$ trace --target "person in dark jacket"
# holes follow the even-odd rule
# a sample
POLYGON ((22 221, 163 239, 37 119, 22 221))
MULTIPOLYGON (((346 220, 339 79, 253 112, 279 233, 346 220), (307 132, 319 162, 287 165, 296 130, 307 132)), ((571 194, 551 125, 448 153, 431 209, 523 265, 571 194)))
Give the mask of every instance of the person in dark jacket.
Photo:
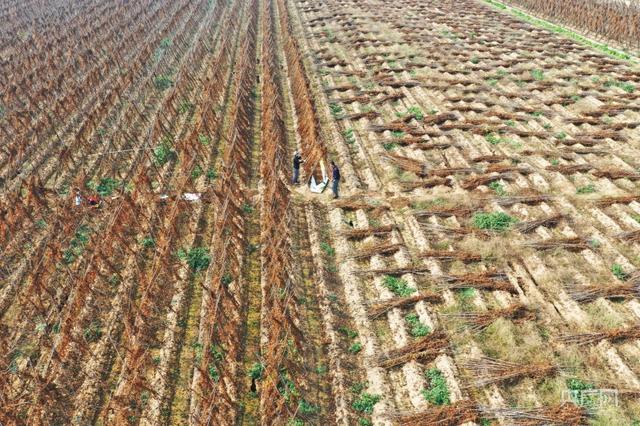
POLYGON ((332 189, 334 196, 333 198, 335 199, 339 198, 339 187, 340 177, 341 179, 340 171, 338 167, 335 163, 334 161, 331 161, 332 172, 332 176, 333 180, 332 189))
POLYGON ((294 154, 293 159, 293 173, 292 184, 299 184, 299 178, 300 164, 304 162, 299 152, 297 150, 294 154))

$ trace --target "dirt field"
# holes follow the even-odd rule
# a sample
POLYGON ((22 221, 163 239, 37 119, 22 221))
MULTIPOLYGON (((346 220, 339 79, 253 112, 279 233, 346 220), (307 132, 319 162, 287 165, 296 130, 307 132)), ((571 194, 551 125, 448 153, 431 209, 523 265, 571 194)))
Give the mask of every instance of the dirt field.
POLYGON ((172 424, 223 425, 460 425, 640 425, 640 187, 640 73, 636 56, 622 60, 521 19, 489 2, 477 0, 412 1, 187 0, 0 2, 0 193, 0 425, 172 424), (320 164, 334 160, 341 170, 340 199, 333 201, 330 186, 320 195, 290 183, 294 150, 302 154, 301 182, 320 175, 320 164))

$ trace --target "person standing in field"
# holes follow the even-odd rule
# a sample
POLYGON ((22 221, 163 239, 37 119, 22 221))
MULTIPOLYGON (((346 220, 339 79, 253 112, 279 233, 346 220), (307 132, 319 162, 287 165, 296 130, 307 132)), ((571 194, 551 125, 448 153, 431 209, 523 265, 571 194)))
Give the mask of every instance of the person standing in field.
POLYGON ((339 189, 340 175, 340 171, 338 167, 335 163, 334 161, 331 161, 332 172, 332 176, 333 180, 332 189, 334 196, 333 198, 335 199, 339 198, 339 189))
POLYGON ((82 201, 82 196, 79 188, 75 188, 74 204, 77 208, 78 207, 81 205, 82 201))
POLYGON ((300 164, 304 162, 299 152, 295 150, 293 158, 293 173, 292 184, 298 185, 299 184, 299 180, 300 164))

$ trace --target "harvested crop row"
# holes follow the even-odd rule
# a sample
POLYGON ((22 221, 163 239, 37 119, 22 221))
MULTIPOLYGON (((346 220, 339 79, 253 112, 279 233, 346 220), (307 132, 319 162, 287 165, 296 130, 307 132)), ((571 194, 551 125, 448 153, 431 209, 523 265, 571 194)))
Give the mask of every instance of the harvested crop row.
POLYGON ((200 309, 197 345, 198 350, 193 371, 189 415, 190 421, 200 424, 212 423, 226 424, 239 415, 239 372, 237 366, 241 350, 242 314, 246 303, 243 299, 241 272, 246 241, 246 208, 250 201, 244 189, 248 186, 251 173, 250 166, 253 134, 253 123, 256 107, 255 100, 253 96, 257 71, 254 61, 257 41, 258 5, 254 2, 248 6, 249 14, 245 34, 238 53, 238 60, 234 68, 237 72, 232 91, 229 96, 232 101, 227 120, 228 125, 222 139, 228 142, 223 157, 223 165, 216 189, 215 229, 209 244, 213 252, 218 254, 209 268, 203 285, 204 292, 200 309))
POLYGON ((298 116, 298 133, 302 139, 302 154, 306 160, 304 165, 305 177, 316 171, 321 161, 326 163, 327 155, 326 148, 321 136, 319 119, 316 112, 317 108, 311 92, 309 78, 306 74, 302 59, 302 55, 299 43, 294 36, 292 24, 289 19, 289 15, 285 0, 278 0, 277 3, 282 34, 284 54, 288 66, 289 78, 291 82, 296 112, 298 116))
MULTIPOLYGON (((260 170, 263 185, 261 206, 262 320, 261 354, 263 370, 260 388, 260 418, 262 423, 268 423, 275 418, 286 419, 295 417, 297 404, 302 400, 300 392, 305 388, 300 362, 303 351, 303 337, 298 324, 299 320, 294 292, 293 255, 291 245, 291 202, 288 189, 278 171, 283 169, 287 139, 285 121, 283 78, 278 65, 278 43, 275 31, 276 1, 268 1, 264 3, 263 13, 264 25, 262 75, 262 154, 260 170)), ((297 95, 307 107, 308 101, 303 92, 297 95)), ((309 115, 301 120, 314 120, 309 115)))

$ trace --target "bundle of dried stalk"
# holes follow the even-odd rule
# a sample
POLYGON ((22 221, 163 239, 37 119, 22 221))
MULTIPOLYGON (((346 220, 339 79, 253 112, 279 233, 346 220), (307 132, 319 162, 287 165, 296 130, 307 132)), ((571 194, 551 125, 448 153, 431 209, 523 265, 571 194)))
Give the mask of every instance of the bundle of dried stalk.
MULTIPOLYGON (((585 155, 589 154, 596 155, 608 155, 610 151, 594 148, 587 148, 574 147, 570 148, 564 148, 562 155, 567 155, 571 156, 571 154, 581 154, 585 155)), ((569 157, 572 158, 574 157, 569 157)))
POLYGON ((464 368, 472 372, 475 379, 473 384, 477 387, 482 387, 503 382, 508 382, 513 383, 524 378, 541 379, 559 372, 561 368, 548 362, 536 363, 519 364, 487 357, 482 357, 478 359, 471 360, 463 364, 464 368))
POLYGON ((369 318, 374 319, 395 308, 401 308, 412 305, 420 301, 426 301, 430 303, 442 303, 443 300, 440 294, 429 292, 424 292, 418 294, 406 297, 397 297, 381 301, 374 302, 368 306, 367 312, 369 318))
POLYGON ((428 84, 430 83, 424 83, 423 82, 422 87, 429 90, 435 90, 437 91, 449 89, 447 88, 449 87, 443 84, 435 83, 428 84))
POLYGON ((464 189, 468 190, 472 190, 482 185, 487 185, 493 182, 500 180, 510 181, 514 180, 513 174, 509 173, 505 173, 495 174, 492 173, 488 174, 484 174, 472 177, 461 182, 460 186, 464 189))
POLYGON ((458 119, 455 113, 443 113, 442 114, 438 114, 430 116, 425 117, 423 123, 425 126, 436 125, 441 124, 447 121, 454 121, 458 119))
POLYGON ((428 168, 427 164, 417 160, 407 157, 402 156, 395 154, 390 153, 386 153, 383 158, 389 161, 396 166, 402 169, 407 171, 412 172, 421 177, 426 177, 428 174, 428 168))
POLYGON ((447 289, 456 289, 473 288, 481 290, 499 290, 513 293, 517 292, 514 286, 510 283, 506 274, 495 270, 490 270, 485 272, 475 273, 470 273, 455 275, 443 275, 439 277, 440 279, 439 287, 447 289))
POLYGON ((541 226, 552 228, 556 227, 560 221, 566 218, 566 216, 562 214, 557 214, 552 216, 540 219, 522 222, 515 225, 515 229, 523 233, 529 233, 541 226))
POLYGON ((482 260, 482 256, 463 251, 435 250, 431 250, 420 253, 417 258, 431 258, 443 261, 454 261, 458 260, 465 263, 478 262, 482 260))
POLYGON ((398 412, 387 415, 396 424, 410 426, 457 426, 468 423, 477 423, 479 416, 477 406, 472 400, 459 400, 450 405, 440 406, 417 412, 398 412))
POLYGON ((486 116, 499 118, 502 120, 509 120, 526 122, 530 120, 530 117, 524 115, 507 112, 493 110, 486 112, 486 116))
POLYGON ((462 123, 467 124, 474 126, 478 126, 490 124, 499 124, 499 122, 492 120, 491 120, 484 118, 465 118, 464 122, 462 123))
POLYGON ((368 211, 373 209, 388 208, 388 206, 374 202, 370 200, 365 200, 363 195, 358 196, 353 196, 348 198, 344 198, 334 201, 333 204, 334 207, 352 211, 353 210, 360 210, 360 209, 368 211))
POLYGON ((387 94, 380 98, 375 100, 373 103, 376 105, 379 105, 386 102, 393 102, 404 98, 405 97, 404 93, 398 92, 400 93, 397 93, 387 94))
POLYGON ((575 173, 588 172, 594 168, 588 164, 577 164, 575 165, 551 165, 546 167, 546 170, 558 172, 566 175, 570 175, 575 173))
POLYGON ((484 312, 467 312, 445 315, 445 316, 459 319, 466 323, 473 332, 480 332, 490 325, 499 318, 505 318, 517 323, 536 319, 536 314, 523 304, 519 303, 515 303, 505 308, 484 312))
POLYGON ((615 236, 619 239, 628 243, 640 243, 640 230, 633 230, 635 231, 630 231, 621 233, 615 236))
POLYGON ((487 109, 483 107, 478 107, 470 105, 459 105, 452 109, 454 109, 454 110, 462 113, 463 112, 474 112, 480 114, 480 113, 484 113, 487 109))
POLYGON ((364 104, 366 104, 370 102, 370 100, 368 96, 351 96, 353 97, 339 98, 329 100, 329 103, 340 103, 349 104, 357 102, 364 104))
POLYGON ((459 123, 445 124, 439 126, 440 130, 445 131, 459 130, 466 131, 472 130, 477 128, 477 125, 467 122, 457 122, 459 123))
POLYGON ((388 122, 390 123, 378 124, 371 124, 367 127, 367 131, 377 133, 381 133, 387 131, 400 131, 408 133, 412 130, 410 126, 403 122, 399 121, 388 122))
POLYGON ((582 133, 575 136, 576 139, 584 138, 600 140, 608 138, 613 140, 620 141, 624 141, 628 140, 617 131, 603 130, 593 132, 589 133, 582 133))
POLYGON ((429 174, 435 176, 446 177, 451 175, 460 174, 464 174, 473 173, 477 171, 472 168, 444 168, 442 169, 433 169, 429 170, 429 174))
POLYGON ((444 150, 448 148, 460 146, 454 142, 440 142, 438 143, 430 143, 428 144, 424 143, 414 144, 410 147, 414 149, 419 149, 424 151, 431 150, 444 150))
POLYGON ((370 269, 357 271, 354 273, 361 275, 382 275, 400 276, 406 274, 431 274, 431 269, 427 267, 419 266, 409 266, 411 267, 393 268, 388 268, 370 269))
POLYGON ((428 137, 434 138, 443 136, 444 134, 443 132, 436 128, 428 128, 423 131, 423 135, 430 136, 428 137))
POLYGON ((640 179, 640 173, 630 171, 609 169, 605 169, 601 170, 597 170, 593 172, 593 175, 599 178, 607 178, 612 180, 619 179, 623 179, 636 180, 640 179))
POLYGON ((364 56, 360 56, 363 58, 365 64, 370 65, 380 65, 384 63, 385 61, 385 59, 381 59, 373 57, 371 57, 368 55, 364 56))
POLYGON ((589 303, 601 298, 611 299, 634 298, 640 298, 640 285, 629 282, 625 283, 601 286, 599 285, 577 285, 573 284, 565 285, 565 291, 572 299, 579 303, 589 303))
POLYGON ((609 115, 607 116, 613 117, 622 114, 624 114, 627 109, 626 107, 622 106, 610 105, 612 106, 604 106, 597 110, 585 113, 585 115, 596 117, 600 117, 604 115, 609 115))
POLYGON ((341 66, 344 67, 348 65, 348 64, 345 60, 339 59, 334 59, 330 61, 323 62, 320 66, 321 67, 333 68, 337 66, 341 66))
POLYGON ((480 415, 485 418, 506 420, 509 424, 517 426, 546 426, 550 425, 575 426, 581 426, 589 424, 590 413, 586 408, 578 406, 572 403, 563 403, 558 405, 529 409, 507 408, 479 407, 480 415))
POLYGON ((356 85, 345 83, 347 84, 338 85, 330 87, 324 89, 325 91, 326 92, 337 91, 341 92, 351 90, 358 90, 358 88, 356 85))
POLYGON ((403 115, 399 120, 405 123, 408 123, 415 119, 415 120, 419 121, 418 119, 418 115, 414 113, 408 113, 410 114, 403 115))
POLYGON ((601 124, 600 120, 599 120, 595 118, 582 117, 578 118, 566 118, 564 119, 565 123, 577 125, 578 126, 583 124, 596 125, 601 124))
POLYGON ((636 339, 640 338, 640 325, 635 325, 627 328, 618 328, 602 332, 577 334, 575 335, 568 335, 560 337, 560 340, 568 344, 584 345, 591 344, 596 344, 603 340, 608 340, 613 343, 631 339, 636 339))
POLYGON ((577 157, 573 153, 569 153, 560 151, 561 152, 549 150, 531 150, 529 149, 522 151, 522 155, 528 156, 532 156, 537 155, 546 158, 555 158, 559 157, 568 161, 573 160, 577 157))
POLYGON ((361 90, 357 92, 356 93, 356 94, 361 96, 363 95, 376 96, 382 94, 386 94, 386 92, 382 90, 376 89, 370 89, 368 90, 361 90))
POLYGON ((526 166, 515 166, 503 164, 492 164, 485 169, 485 173, 505 173, 509 172, 514 173, 519 173, 523 175, 528 175, 534 172, 530 167, 526 166))
POLYGON ((421 137, 409 136, 405 136, 398 138, 392 138, 382 139, 378 140, 379 143, 384 144, 395 144, 404 146, 425 143, 429 140, 421 137))
POLYGON ((593 138, 586 138, 582 137, 584 138, 566 139, 565 139, 557 141, 559 143, 566 146, 571 146, 580 144, 586 147, 592 147, 601 143, 602 142, 598 140, 593 138))
POLYGON ((605 197, 596 202, 597 207, 607 207, 614 204, 628 204, 635 201, 640 201, 640 195, 633 195, 629 196, 605 197))
POLYGON ((605 125, 605 129, 608 130, 612 130, 616 131, 617 130, 630 129, 634 129, 640 126, 640 122, 623 122, 619 123, 613 123, 605 125))
POLYGON ((452 184, 451 180, 446 178, 436 177, 415 181, 404 181, 398 182, 402 192, 409 192, 418 188, 431 188, 442 185, 445 186, 451 186, 452 184))
POLYGON ((380 367, 385 368, 392 368, 414 360, 419 360, 424 362, 428 362, 434 359, 439 355, 445 352, 449 346, 449 341, 445 332, 441 331, 436 331, 420 339, 414 341, 400 348, 392 350, 379 356, 376 360, 376 364, 380 367))
POLYGON ((370 245, 362 249, 355 254, 350 257, 357 260, 368 258, 376 255, 389 255, 394 253, 398 251, 402 246, 402 244, 386 243, 382 243, 380 244, 376 244, 370 245))
POLYGON ((389 85, 390 83, 394 83, 398 82, 394 76, 390 75, 387 71, 388 70, 382 70, 384 71, 380 71, 376 72, 373 78, 378 84, 382 86, 385 85, 389 85))
POLYGON ((495 200, 498 205, 505 207, 512 206, 516 204, 536 205, 545 202, 552 201, 553 197, 546 195, 523 195, 525 196, 520 196, 502 197, 495 200))
POLYGON ((333 72, 334 75, 355 76, 359 77, 363 77, 367 74, 363 71, 351 70, 338 70, 333 72))
POLYGON ((388 225, 386 226, 382 226, 365 228, 355 229, 343 231, 341 235, 349 239, 362 239, 371 236, 377 236, 386 235, 393 231, 396 227, 392 225, 388 225))
POLYGON ((610 388, 617 389, 618 393, 618 395, 622 398, 632 398, 636 399, 640 398, 640 389, 631 389, 627 388, 619 389, 617 385, 611 385, 610 388))
POLYGON ((506 126, 485 125, 487 126, 475 126, 471 131, 471 133, 484 137, 488 134, 493 133, 500 134, 508 132, 510 128, 506 126))
POLYGON ((423 210, 414 212, 414 216, 417 218, 428 217, 428 216, 445 217, 457 216, 464 217, 468 216, 476 210, 470 207, 460 206, 462 207, 435 207, 431 209, 427 210, 423 210))
POLYGON ((490 155, 484 155, 476 157, 471 160, 472 161, 476 163, 480 162, 497 163, 503 161, 509 160, 510 158, 509 156, 503 155, 497 155, 494 154, 490 155))
POLYGON ((379 84, 388 86, 394 88, 406 87, 409 88, 413 87, 420 86, 420 82, 416 80, 403 80, 405 81, 397 80, 392 80, 388 79, 381 82, 382 83, 379 84))
POLYGON ((511 128, 510 132, 517 135, 521 137, 534 137, 542 139, 548 137, 550 133, 543 131, 530 131, 521 129, 517 129, 511 128))
POLYGON ((420 222, 421 227, 425 233, 433 235, 443 234, 448 237, 455 238, 461 238, 472 234, 480 238, 491 238, 491 233, 471 227, 458 227, 458 228, 442 226, 442 225, 420 222))
POLYGON ((351 120, 353 121, 358 120, 364 118, 371 120, 376 118, 380 116, 380 113, 375 111, 369 111, 365 112, 361 112, 349 114, 338 118, 338 120, 351 120))
POLYGON ((561 248, 565 249, 569 251, 579 251, 591 248, 590 247, 589 242, 585 238, 579 237, 572 238, 560 238, 528 243, 525 243, 523 246, 533 248, 539 250, 544 250, 557 248, 561 248))

